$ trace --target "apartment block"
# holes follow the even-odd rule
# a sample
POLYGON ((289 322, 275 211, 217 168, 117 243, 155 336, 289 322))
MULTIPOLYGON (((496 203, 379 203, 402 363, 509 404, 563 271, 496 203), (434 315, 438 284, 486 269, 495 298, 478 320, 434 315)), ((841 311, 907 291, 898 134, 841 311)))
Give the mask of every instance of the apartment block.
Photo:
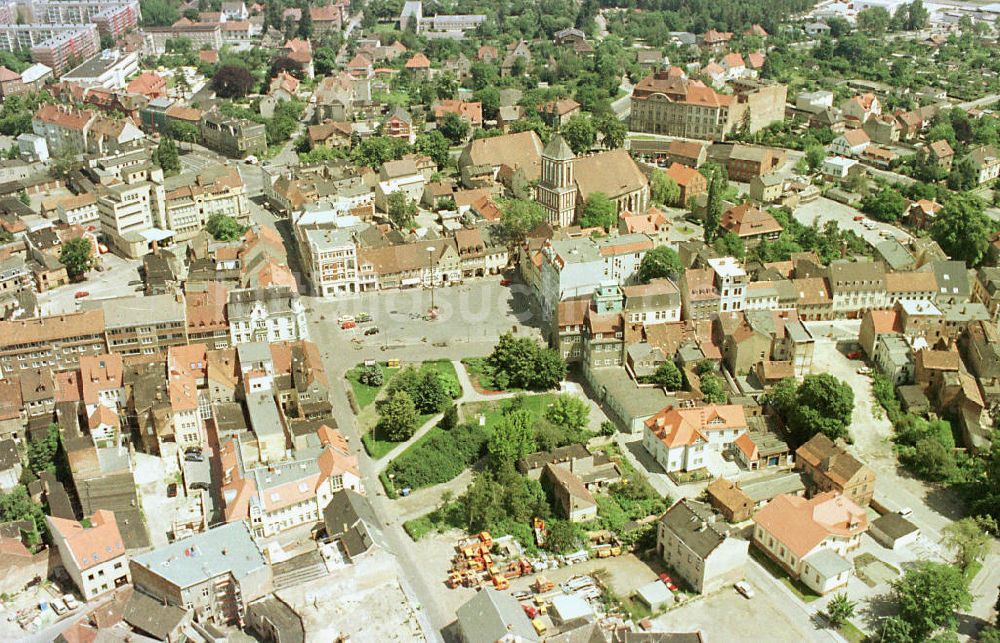
POLYGON ((188 343, 185 302, 182 295, 167 294, 142 297, 122 297, 88 301, 83 304, 85 310, 100 310, 104 320, 109 351, 127 356, 156 354, 172 346, 184 345, 188 343))
POLYGON ((199 174, 184 173, 164 180, 164 191, 165 227, 174 233, 174 242, 188 241, 202 230, 210 217, 216 214, 232 217, 242 224, 249 224, 249 210, 244 183, 237 169, 221 166, 207 168, 199 174))
POLYGON ((14 374, 25 370, 49 367, 56 371, 70 370, 78 367, 81 355, 98 355, 106 352, 104 313, 100 310, 90 310, 72 314, 0 322, 0 374, 14 374))
POLYGON ((98 188, 98 212, 102 230, 115 248, 127 257, 137 258, 149 253, 154 243, 169 237, 163 218, 165 196, 162 170, 150 164, 144 164, 121 169, 121 182, 115 182, 98 188))
POLYGON ((308 339, 305 311, 297 293, 287 286, 275 286, 264 288, 233 290, 229 292, 228 312, 232 345, 250 342, 272 342, 308 339))
POLYGON ((84 600, 89 601, 98 596, 129 583, 128 557, 113 511, 99 510, 82 522, 49 516, 45 516, 53 541, 59 553, 62 565, 79 590, 84 600))
POLYGON ((243 158, 249 155, 261 155, 266 149, 266 140, 265 125, 258 123, 224 116, 216 112, 203 114, 201 122, 201 130, 202 142, 205 146, 227 156, 235 158, 243 158))

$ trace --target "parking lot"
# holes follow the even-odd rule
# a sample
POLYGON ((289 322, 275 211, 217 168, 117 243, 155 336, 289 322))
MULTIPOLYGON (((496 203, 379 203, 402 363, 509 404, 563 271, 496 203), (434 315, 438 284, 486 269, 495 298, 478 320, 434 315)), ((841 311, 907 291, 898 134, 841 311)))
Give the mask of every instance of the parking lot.
POLYGON ((128 296, 135 296, 137 287, 141 288, 139 269, 141 262, 122 258, 113 254, 109 253, 101 255, 102 271, 93 270, 88 273, 85 282, 68 284, 39 294, 38 299, 41 315, 50 315, 70 313, 78 310, 76 294, 81 291, 89 293, 85 299, 98 299, 128 296))
POLYGON ((869 223, 870 228, 862 225, 863 221, 855 221, 854 218, 862 215, 857 209, 825 197, 820 197, 808 203, 802 204, 793 211, 793 215, 797 221, 805 225, 810 225, 816 222, 821 227, 831 220, 836 222, 842 230, 849 230, 864 238, 870 244, 874 245, 885 239, 881 235, 882 231, 901 240, 909 240, 910 236, 907 232, 895 226, 865 218, 869 223))
MULTIPOLYGON (((769 578, 759 582, 755 575, 759 569, 754 563, 748 563, 748 577, 756 595, 751 599, 746 599, 729 586, 704 598, 693 600, 654 619, 654 630, 668 632, 700 632, 706 641, 734 641, 733 632, 741 632, 745 640, 764 640, 776 642, 790 642, 840 640, 824 627, 821 621, 801 608, 798 602, 794 606, 778 581, 769 578)), ((768 573, 760 569, 759 574, 768 573)))
POLYGON ((438 312, 437 319, 428 319, 432 295, 430 289, 420 288, 392 292, 364 293, 357 297, 340 300, 310 299, 307 304, 313 329, 321 326, 324 333, 363 346, 388 348, 425 343, 429 344, 493 341, 500 335, 517 327, 518 334, 537 335, 541 318, 526 287, 517 283, 502 287, 499 277, 486 277, 455 286, 434 288, 433 296, 438 312), (345 314, 356 316, 362 312, 370 313, 372 322, 347 330, 340 330, 338 319, 345 314), (374 325, 380 330, 377 334, 365 336, 364 331, 374 325))

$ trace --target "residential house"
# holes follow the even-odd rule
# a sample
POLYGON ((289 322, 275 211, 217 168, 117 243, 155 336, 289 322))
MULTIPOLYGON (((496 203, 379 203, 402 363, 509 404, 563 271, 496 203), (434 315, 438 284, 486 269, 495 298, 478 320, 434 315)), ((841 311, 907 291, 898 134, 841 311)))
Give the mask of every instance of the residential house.
POLYGON ((548 483, 562 516, 572 522, 584 522, 595 519, 597 515, 597 503, 593 495, 587 488, 581 479, 570 469, 550 463, 546 466, 542 477, 548 483))
POLYGON ((884 308, 886 304, 885 272, 881 263, 868 260, 860 261, 835 261, 829 265, 829 280, 834 312, 843 314, 850 318, 855 318, 865 311, 871 309, 884 308))
POLYGON ((546 102, 538 106, 538 113, 546 124, 551 127, 558 128, 565 125, 574 115, 581 113, 581 107, 579 103, 574 100, 566 98, 546 102))
POLYGON ((719 226, 728 233, 734 234, 749 247, 766 240, 769 241, 777 239, 783 228, 769 212, 760 209, 748 203, 744 203, 725 210, 719 226))
POLYGON ((704 175, 699 172, 691 166, 681 164, 675 161, 671 165, 665 172, 667 176, 675 182, 680 187, 680 195, 676 204, 680 207, 684 207, 689 203, 691 199, 707 192, 708 186, 704 175))
POLYGON ((710 504, 717 511, 730 523, 738 523, 749 519, 755 508, 754 502, 747 494, 743 492, 737 484, 725 478, 720 477, 711 482, 705 490, 710 504))
POLYGON ((462 641, 466 643, 494 643, 505 640, 533 643, 540 641, 541 637, 536 631, 521 605, 507 592, 502 592, 488 585, 457 609, 457 622, 462 641))
POLYGON ((274 342, 308 339, 308 331, 305 318, 305 310, 299 299, 298 294, 287 286, 274 286, 263 288, 230 290, 227 309, 232 345, 254 341, 274 342))
POLYGON ((883 145, 890 145, 898 142, 900 137, 900 133, 897 120, 891 116, 877 116, 879 117, 870 118, 865 122, 862 129, 869 137, 871 142, 883 145))
POLYGON ((802 471, 809 478, 810 486, 814 493, 829 492, 833 491, 843 495, 861 507, 868 507, 873 495, 875 484, 875 473, 843 448, 837 445, 822 433, 818 433, 796 450, 796 468, 802 471))
POLYGON ((748 278, 738 260, 732 257, 710 258, 707 268, 691 268, 686 270, 679 284, 682 296, 684 318, 692 320, 707 319, 720 313, 739 311, 745 307, 748 278))
POLYGON ((130 582, 128 557, 113 511, 99 510, 83 522, 50 516, 45 516, 55 547, 59 552, 62 565, 76 586, 85 601, 90 601, 96 597, 130 582))
POLYGON ((861 129, 849 130, 835 138, 830 147, 830 151, 835 154, 841 156, 859 158, 872 142, 865 130, 861 129))
POLYGON ((979 186, 990 182, 996 179, 1000 174, 1000 158, 992 146, 988 145, 984 145, 972 150, 968 155, 972 165, 976 172, 976 181, 979 186))
POLYGON ((909 343, 902 335, 894 333, 886 333, 879 335, 875 345, 872 360, 876 368, 896 386, 908 384, 913 378, 915 365, 913 353, 909 343))
POLYGON ((686 497, 673 504, 657 522, 657 554, 681 582, 700 594, 708 594, 732 583, 743 579, 749 546, 749 542, 737 536, 712 509, 710 505, 686 497))
POLYGON ((747 423, 743 408, 739 405, 721 405, 711 404, 704 407, 688 408, 667 407, 644 422, 643 445, 666 472, 697 470, 706 467, 707 450, 719 452, 728 449, 739 436, 747 431, 747 423))
POLYGON ((784 193, 784 179, 773 173, 760 176, 755 176, 750 180, 749 191, 750 197, 755 201, 762 203, 772 203, 778 201, 784 193))
POLYGON ((938 167, 945 171, 950 171, 954 160, 954 152, 949 144, 946 140, 942 139, 929 143, 926 147, 927 158, 938 167))
POLYGON ((667 149, 667 156, 666 160, 672 164, 676 163, 697 169, 708 159, 708 149, 705 144, 694 141, 688 141, 676 140, 670 142, 667 149))
POLYGON ((624 305, 625 319, 628 324, 641 324, 645 326, 664 323, 679 322, 681 317, 681 296, 676 284, 665 278, 652 280, 649 284, 625 286, 623 290, 625 300, 624 305))
POLYGON ((867 530, 868 518, 865 510, 846 497, 835 492, 826 492, 807 500, 797 496, 779 495, 754 515, 753 543, 756 547, 815 592, 825 594, 845 586, 848 582, 853 565, 843 557, 860 545, 861 534, 867 530))
POLYGON ((367 499, 361 494, 349 489, 342 489, 334 493, 330 501, 323 509, 323 516, 327 537, 338 541, 345 554, 352 562, 372 552, 379 550, 391 551, 382 534, 379 519, 367 499))
POLYGON ((855 121, 860 125, 864 123, 872 116, 878 116, 882 114, 881 104, 878 98, 872 93, 867 93, 862 95, 858 95, 846 100, 840 107, 846 117, 855 121))

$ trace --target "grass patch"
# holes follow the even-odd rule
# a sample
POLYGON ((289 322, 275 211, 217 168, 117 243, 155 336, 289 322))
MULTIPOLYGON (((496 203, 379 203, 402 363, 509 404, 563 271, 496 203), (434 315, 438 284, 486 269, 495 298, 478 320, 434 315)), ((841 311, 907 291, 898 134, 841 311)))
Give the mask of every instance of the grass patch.
POLYGON ((374 459, 379 459, 385 456, 401 443, 380 439, 375 436, 375 430, 373 429, 362 434, 362 441, 365 448, 369 455, 374 459))
POLYGON ((404 522, 403 528, 413 541, 418 541, 428 533, 435 529, 435 525, 428 515, 426 515, 404 522))
POLYGON ((392 376, 396 371, 387 367, 385 363, 379 362, 376 366, 382 371, 383 377, 383 385, 378 387, 369 386, 361 383, 359 380, 360 375, 364 368, 364 364, 359 364, 347 371, 345 376, 351 386, 357 405, 361 410, 373 403, 379 393, 388 383, 392 376))
POLYGON ((801 600, 806 603, 810 603, 821 598, 800 581, 791 578, 787 572, 781 566, 755 547, 751 545, 750 550, 751 557, 765 568, 768 572, 777 578, 783 583, 801 600))
POLYGON ((836 630, 850 643, 862 643, 868 639, 866 634, 850 622, 846 622, 836 630))
POLYGON ((972 581, 981 570, 983 566, 982 562, 978 560, 974 560, 963 572, 963 575, 965 579, 967 584, 970 584, 972 581))
POLYGON ((481 391, 499 391, 495 382, 493 368, 487 363, 485 358, 467 358, 462 360, 468 374, 475 387, 481 391))
POLYGON ((463 405, 463 416, 467 422, 478 422, 478 415, 483 414, 485 418, 484 428, 489 432, 502 418, 506 406, 515 403, 520 404, 519 408, 529 412, 536 421, 544 416, 546 409, 557 399, 557 394, 550 393, 535 395, 525 395, 510 399, 467 404, 463 405))
POLYGON ((863 553, 856 556, 854 560, 855 572, 858 578, 867 585, 873 588, 877 586, 881 583, 887 583, 900 574, 900 570, 868 553, 863 553))
POLYGON ((711 479, 713 477, 706 467, 691 471, 681 471, 669 472, 667 475, 677 484, 684 484, 711 479))

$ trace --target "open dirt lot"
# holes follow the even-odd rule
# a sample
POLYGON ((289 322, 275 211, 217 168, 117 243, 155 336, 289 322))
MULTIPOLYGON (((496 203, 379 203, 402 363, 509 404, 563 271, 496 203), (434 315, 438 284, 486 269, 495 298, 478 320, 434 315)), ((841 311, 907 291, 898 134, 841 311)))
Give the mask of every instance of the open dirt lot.
POLYGON ((422 641, 426 640, 419 624, 416 611, 399 585, 399 569, 392 556, 383 552, 378 552, 353 564, 336 570, 328 576, 306 584, 279 591, 277 595, 292 606, 303 617, 308 641, 325 642, 336 640, 341 636, 352 641, 422 641))

